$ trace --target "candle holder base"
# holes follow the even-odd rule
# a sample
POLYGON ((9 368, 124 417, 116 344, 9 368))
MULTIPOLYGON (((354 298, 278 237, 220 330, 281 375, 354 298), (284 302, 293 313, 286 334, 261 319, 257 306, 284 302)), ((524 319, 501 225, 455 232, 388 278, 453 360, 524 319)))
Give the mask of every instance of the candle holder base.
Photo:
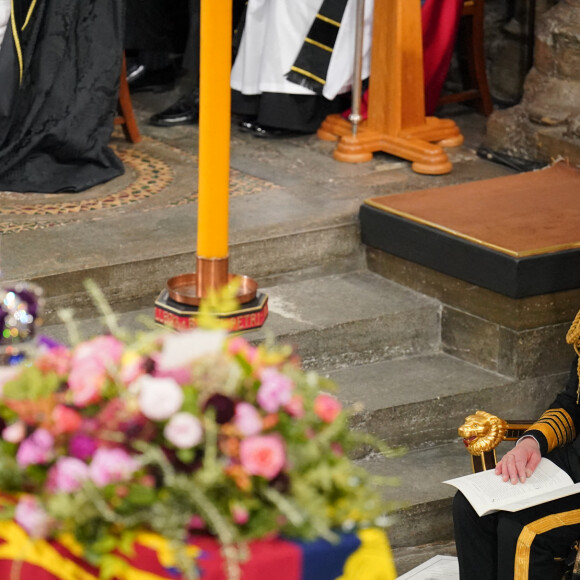
MULTIPOLYGON (((166 286, 169 297, 175 302, 192 306, 199 306, 203 298, 202 292, 200 292, 199 283, 199 277, 197 273, 188 273, 172 277, 167 282, 166 286)), ((229 283, 236 281, 239 283, 236 299, 240 304, 244 304, 253 300, 256 296, 258 287, 256 282, 250 277, 230 274, 226 276, 229 283)))
MULTIPOLYGON (((191 304, 185 304, 172 299, 168 289, 164 289, 155 302, 155 321, 159 324, 177 330, 190 330, 197 327, 197 318, 200 306, 191 304)), ((228 321, 228 331, 232 333, 245 332, 259 328, 263 325, 268 315, 268 296, 260 292, 256 292, 254 298, 241 305, 237 311, 225 313, 217 313, 218 318, 228 321)))

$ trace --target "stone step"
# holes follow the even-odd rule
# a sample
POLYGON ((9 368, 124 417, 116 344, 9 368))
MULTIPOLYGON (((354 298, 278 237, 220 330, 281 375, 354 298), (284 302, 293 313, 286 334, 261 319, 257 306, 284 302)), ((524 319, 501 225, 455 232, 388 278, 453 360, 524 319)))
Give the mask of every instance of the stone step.
MULTIPOLYGON (((321 371, 426 352, 435 352, 439 347, 439 303, 367 271, 356 271, 347 273, 288 281, 261 289, 268 295, 270 312, 264 328, 246 334, 249 340, 257 343, 273 336, 278 342, 293 345, 302 359, 304 367, 321 371)), ((142 321, 153 321, 153 308, 152 307, 119 314, 119 324, 130 329, 142 328, 142 321)), ((79 320, 81 335, 87 338, 103 330, 101 321, 97 318, 79 320)), ((60 340, 67 341, 66 329, 60 324, 44 326, 43 332, 60 340)))
POLYGON ((334 371, 328 374, 339 386, 338 396, 346 407, 363 408, 352 416, 353 428, 371 433, 391 446, 428 447, 457 439, 457 430, 466 416, 474 411, 475 399, 483 400, 479 393, 487 389, 493 398, 503 399, 507 396, 514 381, 490 372, 445 354, 438 353, 378 362, 372 364, 334 371))
POLYGON ((411 450, 399 457, 386 457, 376 454, 356 462, 377 476, 393 478, 398 478, 398 485, 384 487, 384 498, 393 505, 388 530, 389 540, 393 548, 401 548, 454 540, 451 505, 455 489, 442 481, 471 473, 470 459, 461 441, 457 440, 447 444, 424 449, 411 450))
POLYGON ((457 429, 469 414, 481 409, 507 419, 534 418, 542 412, 565 383, 566 374, 525 380, 515 380, 481 368, 441 352, 384 361, 332 371, 328 374, 339 386, 338 397, 348 407, 363 407, 351 417, 353 427, 372 434, 392 446, 405 446, 409 448, 429 447, 457 439, 457 429))
MULTIPOLYGON (((184 236, 189 216, 178 208, 164 209, 163 218, 172 224, 171 228, 158 227, 148 232, 149 222, 138 216, 126 215, 102 222, 99 237, 107 240, 106 247, 99 247, 94 238, 83 239, 83 224, 71 225, 55 235, 49 230, 27 232, 28 239, 23 249, 14 237, 7 236, 2 242, 2 261, 4 284, 24 279, 37 284, 43 289, 46 297, 45 317, 47 324, 58 324, 57 310, 73 307, 78 318, 91 318, 97 314, 84 288, 84 280, 91 279, 97 283, 117 313, 128 312, 152 306, 168 279, 179 274, 194 272, 196 268, 195 241, 184 236), (45 259, 38 262, 39 245, 45 259), (30 275, 30 266, 34 262, 34 276, 30 275)), ((364 268, 364 253, 355 214, 301 226, 280 224, 275 227, 265 225, 234 234, 229 249, 229 272, 254 278, 260 286, 275 284, 289 274, 298 279, 364 268)))
POLYGON ((323 371, 439 350, 440 341, 439 328, 439 303, 365 270, 351 272, 263 288, 269 298, 270 317, 263 328, 248 335, 252 341, 260 341, 273 334, 278 341, 295 346, 305 368, 323 371))

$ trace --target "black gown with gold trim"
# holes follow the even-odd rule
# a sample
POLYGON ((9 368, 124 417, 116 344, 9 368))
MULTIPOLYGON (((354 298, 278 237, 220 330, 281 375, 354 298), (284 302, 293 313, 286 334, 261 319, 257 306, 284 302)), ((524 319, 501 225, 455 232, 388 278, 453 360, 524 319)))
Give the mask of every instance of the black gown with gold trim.
POLYGON ((13 0, 11 20, 0 53, 0 191, 55 193, 60 192, 78 192, 107 181, 123 173, 123 165, 108 146, 115 118, 123 45, 123 0, 13 0))

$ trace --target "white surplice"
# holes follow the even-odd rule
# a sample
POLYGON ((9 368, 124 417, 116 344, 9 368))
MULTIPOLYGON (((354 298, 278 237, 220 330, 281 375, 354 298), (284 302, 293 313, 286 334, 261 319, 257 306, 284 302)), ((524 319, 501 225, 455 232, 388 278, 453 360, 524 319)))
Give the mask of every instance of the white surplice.
POLYGON ((7 28, 9 24, 11 11, 11 0, 0 0, 0 47, 1 47, 7 28))
MULTIPOLYGON (((322 4, 322 0, 248 0, 246 19, 239 49, 231 74, 231 88, 247 95, 255 95, 263 92, 314 95, 313 91, 289 81, 285 77, 296 59, 308 33, 322 4)), ((354 64, 357 0, 348 0, 329 65, 323 96, 332 101, 337 95, 348 91, 352 85, 354 64)), ((368 77, 370 72, 370 52, 372 28, 373 0, 366 0, 363 39, 363 57, 362 78, 368 77)))

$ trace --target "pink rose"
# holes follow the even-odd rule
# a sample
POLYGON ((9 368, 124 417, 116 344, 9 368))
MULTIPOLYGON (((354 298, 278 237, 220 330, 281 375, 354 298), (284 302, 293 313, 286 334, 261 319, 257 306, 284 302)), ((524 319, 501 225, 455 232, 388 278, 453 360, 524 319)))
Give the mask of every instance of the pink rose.
POLYGON ((228 340, 227 345, 227 350, 230 354, 234 355, 239 354, 244 354, 250 346, 248 342, 244 338, 240 336, 234 336, 228 340))
POLYGON ((52 413, 52 417, 55 427, 52 432, 59 434, 76 432, 80 428, 82 421, 81 415, 72 409, 60 404, 55 406, 52 413))
POLYGON ((106 382, 109 370, 120 362, 123 351, 123 343, 114 337, 105 335, 97 337, 89 341, 82 343, 76 347, 72 355, 71 366, 68 383, 73 395, 73 401, 75 405, 83 407, 99 401, 101 397, 101 392, 106 382))
POLYGON ((207 527, 203 519, 198 515, 192 515, 188 524, 188 528, 192 529, 193 530, 203 530, 207 527))
POLYGON ((164 432, 165 438, 172 444, 181 449, 188 449, 193 447, 201 442, 203 435, 203 428, 200 421, 192 414, 184 412, 180 412, 173 415, 165 427, 164 432))
POLYGON ((129 480, 134 472, 140 468, 139 462, 125 451, 119 448, 110 449, 108 448, 99 448, 95 453, 89 468, 89 474, 90 478, 98 487, 102 487, 112 483, 120 482, 129 480))
POLYGON ((236 405, 235 409, 234 424, 241 433, 246 436, 256 435, 262 431, 262 419, 258 410, 252 405, 248 403, 242 402, 236 405))
POLYGON ((53 459, 54 455, 53 444, 54 446, 54 437, 45 429, 40 428, 35 431, 26 439, 20 445, 17 452, 16 459, 20 467, 26 467, 30 465, 46 463, 53 459))
POLYGON ((99 401, 101 397, 101 393, 107 379, 107 371, 98 361, 89 358, 85 358, 75 364, 70 372, 68 380, 68 384, 72 393, 73 403, 79 407, 84 407, 99 401))
POLYGON ((22 421, 18 421, 14 423, 5 427, 2 433, 2 438, 6 441, 12 443, 20 443, 24 438, 26 434, 26 425, 22 421))
POLYGON ((227 349, 230 354, 234 356, 239 355, 244 357, 251 363, 256 362, 258 353, 258 348, 248 343, 247 340, 239 336, 231 338, 228 342, 227 349))
POLYGON ((184 397, 182 389, 174 379, 168 378, 155 378, 148 375, 144 375, 137 380, 137 386, 139 393, 139 407, 142 413, 151 420, 160 421, 166 420, 181 409, 184 397))
POLYGON ((282 469, 286 461, 284 445, 282 439, 277 435, 265 435, 263 436, 252 436, 242 440, 240 446, 240 461, 242 466, 249 474, 261 476, 269 480, 273 479, 282 469))
POLYGON ((83 360, 90 360, 105 368, 110 368, 120 362, 124 348, 123 343, 113 336, 109 335, 101 335, 89 341, 83 342, 74 349, 72 362, 73 366, 77 363, 83 360))
POLYGON ((246 524, 249 520, 249 512, 247 508, 242 504, 236 503, 231 508, 232 517, 234 521, 237 525, 242 525, 246 524))
POLYGON ((89 478, 89 468, 87 464, 77 458, 64 456, 58 459, 56 463, 51 469, 48 476, 48 486, 50 491, 70 493, 76 491, 82 487, 84 481, 89 478))
POLYGON ((157 378, 166 378, 173 379, 177 384, 182 385, 188 384, 192 379, 192 373, 190 368, 186 367, 170 369, 164 369, 158 364, 160 353, 156 353, 151 357, 155 364, 155 368, 151 375, 157 378))
POLYGON ((14 519, 32 538, 45 538, 49 535, 54 524, 54 522, 46 512, 38 500, 33 496, 25 495, 20 498, 15 510, 14 519))
POLYGON ((290 378, 280 373, 275 368, 266 368, 260 373, 261 385, 257 394, 257 400, 261 407, 270 413, 278 411, 279 407, 288 403, 291 399, 294 385, 290 378))
POLYGON ((68 348, 62 345, 58 345, 51 348, 42 353, 35 362, 36 365, 43 373, 54 372, 62 377, 66 376, 69 371, 71 358, 71 354, 68 348))
POLYGON ((341 403, 335 398, 325 393, 318 395, 314 401, 314 412, 321 420, 327 423, 330 423, 336 419, 342 410, 341 403))
POLYGON ((292 416, 296 418, 301 418, 304 414, 304 403, 302 395, 293 395, 290 401, 286 404, 284 406, 285 411, 292 416))

